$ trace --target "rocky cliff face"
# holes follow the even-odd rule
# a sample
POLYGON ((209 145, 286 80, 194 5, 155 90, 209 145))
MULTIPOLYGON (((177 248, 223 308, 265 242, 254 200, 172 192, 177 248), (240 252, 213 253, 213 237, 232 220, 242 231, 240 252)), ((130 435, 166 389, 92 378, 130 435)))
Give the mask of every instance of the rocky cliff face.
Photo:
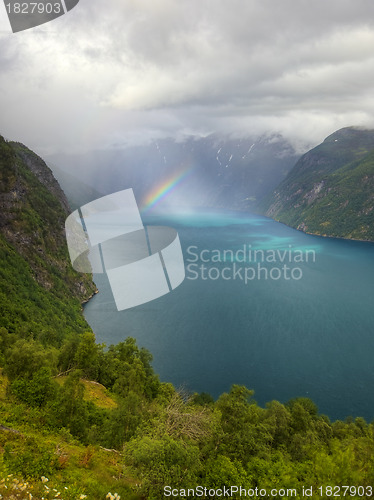
POLYGON ((339 130, 326 138, 324 142, 301 157, 285 179, 261 205, 260 210, 266 215, 303 231, 321 235, 370 240, 374 240, 373 200, 374 176, 374 131, 350 127, 339 130))
POLYGON ((52 173, 43 160, 30 150, 21 144, 6 142, 0 135, 0 236, 25 260, 32 271, 33 278, 46 290, 65 289, 63 293, 77 298, 82 302, 92 294, 95 288, 90 278, 74 272, 71 268, 67 250, 64 228, 64 222, 70 211, 68 203, 64 194, 52 173))
POLYGON ((41 158, 25 146, 19 143, 12 142, 10 145, 20 159, 36 177, 42 185, 44 185, 51 194, 57 199, 58 199, 62 207, 67 214, 70 213, 70 209, 68 201, 58 182, 54 176, 51 170, 46 164, 42 158, 41 158))

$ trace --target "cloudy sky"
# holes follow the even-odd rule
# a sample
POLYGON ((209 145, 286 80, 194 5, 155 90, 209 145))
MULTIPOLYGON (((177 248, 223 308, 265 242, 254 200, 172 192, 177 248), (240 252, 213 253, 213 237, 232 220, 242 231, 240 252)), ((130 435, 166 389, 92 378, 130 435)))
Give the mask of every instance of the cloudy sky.
POLYGON ((8 138, 22 141, 40 153, 84 150, 100 147, 114 147, 164 136, 203 135, 217 131, 246 135, 278 131, 298 144, 314 145, 338 128, 350 125, 374 127, 374 2, 370 0, 90 0, 80 0, 78 6, 62 17, 43 26, 15 34, 11 34, 4 7, 0 6, 0 133, 8 138))

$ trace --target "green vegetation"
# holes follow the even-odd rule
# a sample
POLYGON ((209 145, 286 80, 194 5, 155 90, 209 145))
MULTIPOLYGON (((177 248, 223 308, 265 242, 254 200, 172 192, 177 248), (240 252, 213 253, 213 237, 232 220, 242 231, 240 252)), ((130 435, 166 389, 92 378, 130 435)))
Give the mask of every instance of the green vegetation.
MULTIPOLYGON (((165 498, 163 488, 220 488, 236 485, 248 489, 295 488, 300 496, 303 486, 315 488, 314 498, 327 498, 317 494, 316 487, 324 485, 342 485, 370 486, 374 480, 374 424, 368 424, 361 418, 331 423, 309 399, 299 398, 284 404, 273 400, 263 409, 253 400, 253 392, 237 384, 215 401, 207 394, 184 394, 168 383, 161 383, 152 368, 150 353, 129 338, 115 346, 98 345, 92 332, 82 316, 80 303, 95 289, 91 282, 70 270, 63 232, 64 200, 52 195, 48 185, 53 184, 40 159, 23 147, 0 141, 1 204, 0 283, 0 498, 84 500, 119 499, 133 500, 165 498)), ((271 498, 284 498, 280 492, 271 498)), ((362 498, 361 494, 349 498, 362 498)))
POLYGON ((267 215, 289 225, 313 234, 374 241, 374 199, 373 195, 374 181, 374 131, 347 128, 339 131, 329 137, 321 144, 306 154, 300 159, 287 177, 264 203, 261 208, 267 215))
MULTIPOLYGON (((86 400, 82 372, 72 371, 60 386, 46 369, 41 369, 30 379, 22 376, 9 380, 6 393, 2 393, 0 403, 3 426, 0 430, 0 471, 4 480, 12 473, 10 482, 16 478, 22 485, 26 480, 34 498, 47 498, 42 477, 48 477, 48 487, 62 492, 61 498, 76 499, 83 495, 93 499, 105 498, 109 491, 127 499, 163 499, 163 487, 169 485, 177 489, 202 487, 213 488, 235 485, 248 489, 264 489, 283 488, 296 489, 300 495, 304 485, 316 489, 322 485, 353 485, 370 486, 374 479, 374 426, 360 418, 331 423, 327 417, 320 415, 310 399, 298 398, 284 405, 274 400, 262 409, 252 400, 253 392, 241 386, 233 386, 229 393, 221 395, 217 401, 202 405, 196 397, 177 392, 170 384, 162 384, 150 373, 150 379, 134 373, 131 387, 122 391, 116 383, 110 388, 117 407, 103 408, 93 404, 90 395, 86 400), (154 387, 153 394, 147 395, 148 382, 154 387), (40 397, 47 390, 48 397, 40 397)), ((128 355, 119 363, 143 373, 151 367, 140 362, 142 350, 138 349, 132 339, 128 339, 118 347, 128 355)), ((114 356, 113 348, 105 353, 98 347, 100 370, 114 356)), ((3 387, 7 382, 4 376, 0 379, 3 387)), ((45 349, 40 348, 39 356, 43 355, 45 349)), ((327 498, 316 494, 312 498, 327 498)))

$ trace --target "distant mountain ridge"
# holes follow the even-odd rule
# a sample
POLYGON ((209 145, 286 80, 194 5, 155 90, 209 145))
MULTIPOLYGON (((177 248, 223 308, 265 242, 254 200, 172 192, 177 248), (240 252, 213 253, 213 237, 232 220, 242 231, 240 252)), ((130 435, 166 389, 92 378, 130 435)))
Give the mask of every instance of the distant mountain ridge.
MULTIPOLYGON (((46 158, 53 170, 55 164, 60 169, 78 178, 104 194, 108 194, 121 189, 133 188, 137 200, 140 205, 144 204, 151 193, 168 184, 180 176, 184 177, 167 196, 166 203, 173 207, 201 207, 226 208, 244 210, 250 209, 276 186, 286 175, 299 156, 290 143, 280 136, 275 134, 254 138, 235 138, 215 134, 205 137, 189 137, 180 142, 173 139, 164 139, 141 146, 133 146, 117 150, 95 151, 79 155, 52 155, 46 158)), ((65 190, 69 198, 69 189, 65 190)))
POLYGON ((53 171, 53 175, 57 180, 68 200, 69 206, 72 211, 89 202, 102 196, 102 193, 87 185, 76 177, 65 172, 56 166, 48 165, 53 171))
POLYGON ((323 143, 309 151, 301 157, 287 176, 271 194, 259 206, 261 212, 270 217, 305 232, 327 236, 374 241, 374 130, 368 130, 357 127, 348 127, 337 131, 325 139, 323 143))

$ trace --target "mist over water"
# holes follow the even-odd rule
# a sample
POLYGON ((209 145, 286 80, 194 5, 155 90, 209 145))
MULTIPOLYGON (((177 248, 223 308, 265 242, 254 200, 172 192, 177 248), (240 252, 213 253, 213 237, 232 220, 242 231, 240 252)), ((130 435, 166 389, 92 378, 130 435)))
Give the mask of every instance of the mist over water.
POLYGON ((243 384, 255 391, 255 399, 262 405, 274 398, 283 402, 295 397, 311 397, 321 410, 333 420, 351 415, 373 420, 372 388, 374 384, 374 310, 373 306, 374 270, 374 244, 310 236, 264 217, 234 212, 209 211, 143 216, 144 224, 173 226, 178 231, 185 259, 186 279, 179 287, 163 297, 135 308, 118 312, 115 307, 105 275, 94 275, 99 292, 85 307, 85 316, 95 332, 98 341, 108 345, 123 341, 128 335, 136 338, 138 344, 150 350, 154 357, 153 367, 161 379, 197 392, 210 392, 215 398, 235 384, 243 384), (299 269, 292 280, 289 270, 287 279, 273 268, 282 269, 284 265, 299 269), (249 262, 254 250, 263 250, 264 262, 249 262), (238 267, 255 269, 247 273, 247 284, 238 271, 238 267), (237 250, 247 249, 245 261, 237 250))

